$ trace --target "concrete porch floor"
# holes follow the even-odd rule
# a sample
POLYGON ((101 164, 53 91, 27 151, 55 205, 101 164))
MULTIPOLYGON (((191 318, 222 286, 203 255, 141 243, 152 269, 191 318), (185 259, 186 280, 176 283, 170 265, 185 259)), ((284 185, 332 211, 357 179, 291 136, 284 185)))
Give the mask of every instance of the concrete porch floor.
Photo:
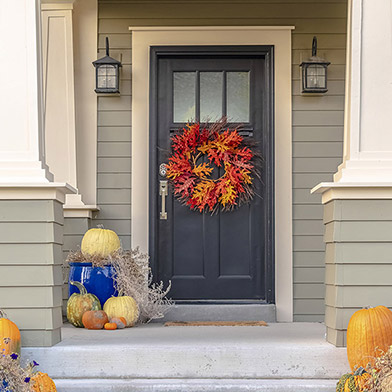
POLYGON ((65 325, 62 331, 63 341, 52 348, 23 348, 22 353, 23 358, 38 361, 41 369, 55 379, 59 391, 202 391, 316 391, 334 392, 338 377, 349 370, 345 349, 334 347, 325 341, 325 325, 317 323, 274 323, 266 327, 165 327, 161 324, 156 323, 127 329, 112 331, 92 331, 65 325))

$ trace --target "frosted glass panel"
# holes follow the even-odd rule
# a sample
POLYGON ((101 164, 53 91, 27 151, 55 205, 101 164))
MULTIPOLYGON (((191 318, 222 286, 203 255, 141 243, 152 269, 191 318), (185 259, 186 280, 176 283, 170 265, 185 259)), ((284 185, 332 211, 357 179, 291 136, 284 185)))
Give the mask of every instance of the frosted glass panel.
POLYGON ((174 72, 173 75, 174 109, 173 110, 174 122, 186 122, 195 119, 195 100, 196 72, 174 72))
POLYGON ((325 69, 323 66, 317 65, 310 65, 307 70, 307 87, 310 88, 326 88, 325 81, 325 69))
POLYGON ((222 100, 223 78, 223 72, 200 72, 200 117, 201 121, 214 121, 219 119, 222 115, 222 100))
POLYGON ((249 72, 227 72, 227 115, 229 120, 235 122, 249 122, 250 94, 249 72))

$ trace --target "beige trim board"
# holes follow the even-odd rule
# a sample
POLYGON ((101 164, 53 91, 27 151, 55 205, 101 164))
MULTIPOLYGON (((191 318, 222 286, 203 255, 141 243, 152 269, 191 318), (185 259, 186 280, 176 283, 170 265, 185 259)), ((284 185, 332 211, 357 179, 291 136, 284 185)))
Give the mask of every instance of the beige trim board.
POLYGON ((158 45, 274 45, 275 51, 275 236, 276 240, 275 259, 275 285, 277 316, 278 321, 291 322, 293 318, 292 220, 292 167, 291 136, 292 132, 291 81, 292 66, 291 61, 291 39, 292 26, 272 27, 265 26, 245 27, 218 26, 183 27, 130 27, 132 34, 132 187, 132 247, 140 246, 143 251, 148 251, 148 244, 149 140, 149 47, 158 45))

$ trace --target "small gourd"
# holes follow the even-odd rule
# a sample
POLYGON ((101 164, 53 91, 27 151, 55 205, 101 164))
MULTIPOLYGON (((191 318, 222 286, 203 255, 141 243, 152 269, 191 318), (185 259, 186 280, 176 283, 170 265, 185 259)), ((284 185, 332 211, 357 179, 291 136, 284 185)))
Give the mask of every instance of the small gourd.
POLYGON ((79 289, 80 293, 73 293, 68 300, 67 305, 67 318, 69 322, 73 325, 77 327, 83 327, 82 317, 85 312, 91 310, 101 310, 101 305, 99 300, 94 294, 88 293, 85 287, 79 282, 70 281, 70 284, 75 286, 79 289))
POLYGON ((81 244, 81 251, 83 255, 88 256, 98 256, 104 258, 112 254, 120 248, 121 244, 118 236, 114 231, 100 228, 94 228, 87 231, 83 237, 81 244))
POLYGON ((117 324, 113 322, 109 322, 105 324, 104 327, 105 330, 116 330, 117 328, 117 324))
POLYGON ((370 378, 371 380, 371 375, 365 371, 361 366, 353 373, 344 374, 340 379, 337 384, 336 388, 336 392, 361 392, 366 391, 370 378))
POLYGON ((82 321, 85 328, 94 330, 98 330, 103 328, 105 324, 109 322, 108 316, 107 315, 104 311, 100 310, 95 310, 97 311, 88 311, 83 314, 82 321))
POLYGON ((121 296, 119 297, 112 297, 108 299, 105 303, 103 308, 106 313, 110 319, 114 318, 123 317, 126 319, 126 327, 134 326, 138 319, 139 315, 139 310, 138 306, 136 302, 132 297, 128 296, 121 296))
POLYGON ((32 384, 32 391, 37 392, 56 392, 57 390, 54 382, 48 375, 48 374, 40 372, 38 372, 31 378, 32 384))
POLYGON ((21 349, 21 337, 20 332, 16 324, 7 318, 5 312, 0 309, 0 355, 8 355, 14 353, 20 355, 21 349))
POLYGON ((124 317, 115 317, 110 319, 110 323, 114 323, 116 324, 118 329, 122 329, 125 328, 126 324, 126 321, 124 317))

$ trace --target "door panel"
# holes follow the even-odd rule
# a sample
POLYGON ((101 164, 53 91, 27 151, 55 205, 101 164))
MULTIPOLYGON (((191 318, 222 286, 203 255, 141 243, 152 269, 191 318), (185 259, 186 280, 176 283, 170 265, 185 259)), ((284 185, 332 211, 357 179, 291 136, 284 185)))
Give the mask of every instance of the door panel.
MULTIPOLYGON (((253 300, 274 302, 273 287, 273 130, 272 47, 169 47, 151 48, 150 169, 150 252, 154 273, 157 280, 172 281, 171 296, 176 300, 253 300), (170 153, 170 141, 173 131, 185 125, 186 121, 220 118, 222 114, 230 116, 236 122, 242 122, 242 134, 257 141, 263 156, 262 180, 255 181, 257 195, 252 202, 231 212, 220 212, 212 216, 193 211, 177 202, 170 188, 166 199, 167 209, 167 220, 158 219, 161 200, 156 187, 163 178, 159 175, 159 165, 167 160, 170 153)), ((213 177, 221 176, 221 169, 215 167, 213 177)))

